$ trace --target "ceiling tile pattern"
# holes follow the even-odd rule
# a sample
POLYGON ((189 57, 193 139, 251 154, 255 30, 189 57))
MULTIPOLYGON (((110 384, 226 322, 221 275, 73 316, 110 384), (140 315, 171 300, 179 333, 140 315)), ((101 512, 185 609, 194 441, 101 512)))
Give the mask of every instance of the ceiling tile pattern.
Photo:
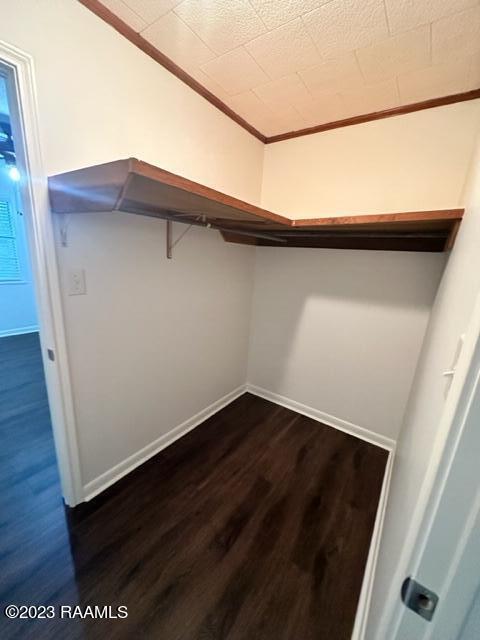
POLYGON ((389 38, 357 51, 357 56, 361 70, 367 82, 376 82, 388 79, 406 72, 429 66, 431 57, 430 46, 430 30, 428 25, 389 38))
POLYGON ((256 86, 261 85, 269 81, 269 78, 251 55, 243 48, 237 48, 202 65, 202 70, 220 85, 228 94, 233 95, 249 90, 256 86))
POLYGON ((419 26, 432 23, 444 17, 458 13, 477 4, 477 0, 385 0, 390 30, 392 34, 413 29, 419 26))
POLYGON ((100 0, 104 5, 264 135, 270 136, 416 102, 480 88, 480 0, 100 0))
POLYGON ((218 54, 223 54, 250 41, 266 32, 266 28, 260 18, 247 0, 207 0, 183 0, 173 11, 214 51, 218 54))
POLYGON ((318 9, 304 15, 303 19, 312 38, 322 56, 327 59, 335 57, 384 39, 389 36, 385 10, 382 0, 332 0, 318 9))
POLYGON ((307 68, 320 62, 321 58, 302 21, 298 18, 259 37, 246 44, 246 48, 252 56, 272 79, 279 78, 292 72, 307 68))
POLYGON ((480 51, 480 5, 464 11, 444 18, 432 24, 432 57, 434 63, 440 63, 448 61, 454 57, 458 58, 473 55, 480 51))
POLYGON ((204 63, 216 57, 215 53, 191 30, 185 24, 174 12, 168 12, 149 26, 142 32, 143 37, 163 53, 187 71, 194 67, 191 62, 193 56, 196 61, 196 66, 204 63))
POLYGON ((333 92, 340 93, 345 90, 363 86, 365 83, 365 79, 360 69, 357 56, 353 53, 349 53, 338 58, 324 62, 319 65, 299 72, 299 74, 306 86, 314 96, 320 96, 324 94, 333 92))

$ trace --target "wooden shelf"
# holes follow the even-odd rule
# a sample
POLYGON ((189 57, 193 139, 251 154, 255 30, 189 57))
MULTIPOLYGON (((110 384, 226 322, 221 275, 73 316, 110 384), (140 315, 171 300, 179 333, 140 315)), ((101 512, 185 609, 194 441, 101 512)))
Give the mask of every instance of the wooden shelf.
POLYGON ((452 247, 464 210, 460 209, 295 220, 276 214, 136 159, 130 158, 60 174, 49 178, 50 205, 54 213, 73 213, 118 211, 218 229, 226 241, 263 246, 415 251, 444 251, 452 247))

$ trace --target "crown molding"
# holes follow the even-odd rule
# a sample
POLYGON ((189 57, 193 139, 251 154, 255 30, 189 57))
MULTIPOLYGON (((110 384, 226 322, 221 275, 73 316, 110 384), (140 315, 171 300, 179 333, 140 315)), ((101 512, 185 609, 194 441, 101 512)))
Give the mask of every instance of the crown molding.
POLYGON ((381 119, 408 114, 414 112, 476 99, 480 98, 480 88, 473 90, 459 93, 401 106, 348 118, 318 125, 303 129, 267 137, 265 143, 269 144, 294 138, 313 134, 330 130, 364 123, 381 119))
POLYGON ((80 3, 94 13, 127 39, 222 112, 264 144, 269 144, 339 128, 355 125, 437 107, 480 98, 480 88, 468 91, 379 111, 317 125, 272 136, 266 136, 236 113, 232 109, 174 62, 150 43, 126 23, 113 13, 98 0, 79 0, 80 3))
POLYGON ((79 2, 107 23, 123 36, 200 95, 260 141, 266 144, 268 138, 236 113, 221 100, 181 68, 174 62, 150 43, 126 23, 113 13, 98 0, 79 0, 79 2))

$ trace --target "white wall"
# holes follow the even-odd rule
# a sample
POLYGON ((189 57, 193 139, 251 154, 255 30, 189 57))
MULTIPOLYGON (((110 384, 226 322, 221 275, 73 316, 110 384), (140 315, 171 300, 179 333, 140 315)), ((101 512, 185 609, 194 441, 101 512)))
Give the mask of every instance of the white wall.
MULTIPOLYGON (((246 361, 253 266, 253 256, 250 247, 226 244, 216 232, 193 228, 174 249, 172 261, 165 258, 165 225, 157 220, 117 213, 72 215, 69 222, 69 247, 58 251, 62 276, 66 276, 69 268, 86 267, 87 296, 64 297, 70 352, 70 361, 81 440, 84 477, 88 482, 244 383, 246 378, 246 361)), ((175 236, 184 227, 174 225, 175 236)))
POLYGON ((433 300, 445 261, 444 254, 323 250, 313 249, 257 248, 248 382, 388 438, 396 439, 399 430, 433 300))
POLYGON ((399 440, 383 537, 373 596, 368 637, 377 640, 384 640, 386 629, 379 626, 382 614, 386 612, 386 603, 397 602, 401 581, 408 573, 408 554, 397 575, 395 569, 405 550, 403 546, 408 532, 426 474, 435 442, 442 442, 447 434, 437 431, 446 395, 447 383, 441 372, 451 367, 460 335, 466 331, 476 298, 480 291, 480 139, 477 138, 476 154, 473 160, 463 197, 466 207, 466 213, 440 285, 432 311, 431 318, 414 382, 405 420, 399 440))
MULTIPOLYGON (((175 250, 173 262, 165 259, 164 222, 125 215, 87 215, 69 218, 69 247, 57 249, 63 282, 69 266, 85 268, 88 288, 85 296, 63 298, 84 484, 245 382, 253 249, 224 244, 216 232, 192 230, 175 250)), ((74 0, 19 0, 1 7, 0 37, 34 56, 45 172, 51 174, 132 155, 254 203, 259 201, 263 151, 263 145, 74 0)))
MULTIPOLYGON (((171 263, 164 260, 163 222, 132 217, 91 215, 69 218, 69 247, 57 249, 63 282, 70 267, 86 268, 88 295, 64 298, 68 347, 71 360, 84 481, 89 481, 245 380, 253 249, 223 244, 214 233, 192 229, 179 247, 171 263), (200 341, 186 349, 182 341, 193 331, 200 341)), ((51 174, 132 155, 254 203, 260 203, 264 146, 74 0, 19 0, 4 7, 0 27, 0 38, 32 54, 35 63, 43 153, 47 174, 51 174)), ((262 205, 294 215, 330 215, 340 212, 433 208, 457 205, 479 107, 478 101, 363 125, 266 146, 262 205), (334 157, 337 146, 344 150, 334 157)), ((353 389, 357 383, 370 394, 380 380, 376 373, 363 380, 371 362, 384 365, 384 349, 400 366, 380 391, 383 399, 377 410, 363 405, 357 410, 347 390, 320 398, 323 410, 342 412, 340 416, 366 427, 396 433, 414 361, 441 266, 442 256, 301 250, 298 264, 294 253, 287 253, 293 275, 300 264, 310 271, 306 284, 292 297, 309 311, 300 321, 309 332, 324 320, 318 314, 332 304, 327 323, 332 327, 342 326, 349 336, 374 317, 384 319, 373 326, 382 337, 380 345, 374 338, 374 329, 362 334, 361 348, 348 338, 357 360, 347 377, 353 389), (358 291, 352 290, 351 277, 357 267, 365 278, 358 291), (331 278, 315 275, 319 264, 327 264, 331 278), (391 291, 383 272, 397 278, 395 291, 391 291), (384 301, 367 281, 375 282, 386 297, 384 301), (346 311, 355 322, 346 325, 342 319, 346 311), (387 335, 387 322, 398 334, 387 335)), ((344 334, 323 335, 316 353, 344 354, 344 334)), ((276 331, 284 356, 298 318, 291 317, 276 331)), ((307 341, 303 336, 297 343, 295 368, 301 367, 307 341)), ((310 382, 305 388, 296 386, 292 390, 308 402, 314 393, 310 382)), ((274 302, 270 321, 256 308, 264 326, 278 321, 274 302)), ((259 256, 275 256, 275 250, 258 249, 259 256)), ((262 281, 263 257, 259 257, 258 277, 262 281)), ((317 361, 309 365, 313 376, 319 370, 317 361)), ((265 263, 265 277, 273 268, 265 263)), ((290 276, 292 288, 300 285, 290 276)))
POLYGON ((75 0, 17 0, 2 7, 0 38, 31 54, 35 63, 44 164, 48 175, 116 159, 133 156, 255 203, 259 200, 263 154, 263 145, 258 141, 75 0))
MULTIPOLYGON (((260 248, 257 252, 254 305, 250 351, 249 382, 394 440, 399 432, 426 326, 446 255, 350 251, 260 248)), ((261 206, 296 217, 318 217, 344 214, 386 212, 458 207, 473 149, 480 111, 480 104, 477 100, 298 138, 265 146, 261 206)))
POLYGON ((460 636, 458 640, 477 640, 478 636, 478 631, 480 628, 480 586, 475 596, 470 609, 460 636))
POLYGON ((8 170, 4 162, 0 160, 0 199, 9 201, 11 209, 14 213, 17 255, 20 267, 20 282, 0 282, 0 337, 38 330, 38 324, 35 300, 24 219, 16 192, 16 186, 8 176, 8 170))
POLYGON ((262 194, 263 206, 295 218, 443 209, 458 206, 474 143, 474 136, 480 111, 480 99, 320 133, 274 144, 266 145, 262 194))
POLYGON ((432 622, 428 624, 405 607, 397 606, 396 611, 399 621, 398 630, 381 635, 397 640, 408 640, 415 638, 426 640, 459 640, 462 628, 468 620, 470 610, 480 583, 480 489, 478 481, 478 453, 480 449, 480 340, 479 298, 473 313, 469 331, 465 338, 465 353, 458 364, 458 378, 453 380, 444 412, 440 420, 438 432, 448 432, 448 440, 444 450, 437 453, 442 459, 439 465, 436 454, 432 454, 438 474, 429 481, 432 492, 418 539, 413 546, 415 559, 410 574, 438 594, 440 600, 432 622))
POLYGON ((450 367, 460 333, 465 331, 480 281, 480 158, 473 163, 467 190, 465 184, 480 123, 480 104, 477 100, 268 145, 265 152, 262 206, 297 217, 318 217, 345 214, 437 209, 467 205, 466 216, 440 286, 416 373, 415 368, 441 272, 443 257, 430 254, 293 250, 288 264, 280 259, 279 249, 257 249, 257 259, 249 381, 383 435, 397 436, 402 425, 384 537, 373 597, 367 640, 382 640, 389 635, 379 624, 387 593, 397 602, 402 576, 393 577, 429 461, 444 400, 445 379, 441 373, 450 367))

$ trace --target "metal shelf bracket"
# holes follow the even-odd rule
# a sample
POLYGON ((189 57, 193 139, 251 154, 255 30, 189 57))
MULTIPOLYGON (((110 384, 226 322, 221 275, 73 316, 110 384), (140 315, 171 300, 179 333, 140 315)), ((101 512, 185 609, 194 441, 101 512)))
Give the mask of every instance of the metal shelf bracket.
MULTIPOLYGON (((167 259, 172 259, 173 255, 173 249, 183 238, 194 225, 192 224, 188 225, 186 229, 182 232, 176 240, 173 240, 173 221, 167 218, 166 223, 166 255, 167 259)), ((196 220, 200 220, 203 216, 199 216, 196 220)), ((211 225, 207 225, 208 227, 211 225)))

